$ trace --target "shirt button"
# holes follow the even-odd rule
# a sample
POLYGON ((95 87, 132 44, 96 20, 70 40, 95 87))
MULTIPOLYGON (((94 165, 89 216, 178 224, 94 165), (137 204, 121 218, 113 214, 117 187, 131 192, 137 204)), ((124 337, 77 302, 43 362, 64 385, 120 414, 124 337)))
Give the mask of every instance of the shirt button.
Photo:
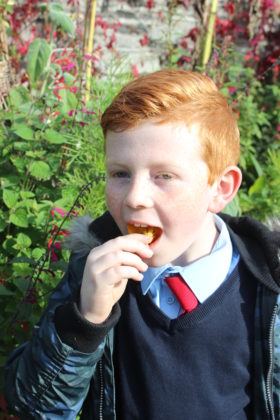
POLYGON ((170 304, 170 305, 174 303, 175 299, 175 298, 170 296, 170 298, 169 296, 167 300, 168 304, 170 304))

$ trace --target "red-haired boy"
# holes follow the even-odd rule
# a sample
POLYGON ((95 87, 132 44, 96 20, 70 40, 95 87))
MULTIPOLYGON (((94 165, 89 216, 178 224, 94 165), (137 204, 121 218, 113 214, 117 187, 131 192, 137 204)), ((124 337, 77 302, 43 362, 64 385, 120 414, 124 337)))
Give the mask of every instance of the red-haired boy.
POLYGON ((52 295, 48 308, 29 342, 18 349, 10 356, 7 366, 7 393, 10 404, 18 413, 37 418, 75 418, 82 408, 81 419, 122 419, 177 420, 279 419, 280 344, 278 302, 280 278, 279 249, 280 237, 256 221, 246 218, 234 218, 218 215, 235 196, 241 184, 242 175, 237 165, 239 157, 239 133, 236 120, 227 102, 210 79, 198 73, 172 70, 163 70, 136 79, 123 88, 103 115, 101 120, 106 146, 106 192, 108 212, 95 221, 83 219, 77 223, 70 238, 72 253, 68 271, 52 295))

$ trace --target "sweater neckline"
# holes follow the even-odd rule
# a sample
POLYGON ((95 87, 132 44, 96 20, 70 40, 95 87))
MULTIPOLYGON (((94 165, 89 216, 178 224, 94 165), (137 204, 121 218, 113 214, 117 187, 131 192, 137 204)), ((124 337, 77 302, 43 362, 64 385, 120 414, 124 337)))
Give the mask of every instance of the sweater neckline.
POLYGON ((144 296, 140 284, 135 282, 129 282, 129 288, 131 288, 135 294, 139 307, 139 309, 142 313, 143 318, 146 318, 146 322, 151 325, 155 326, 155 323, 161 328, 169 331, 182 330, 186 328, 193 328, 210 316, 223 302, 226 295, 232 291, 234 287, 238 287, 238 277, 243 278, 244 274, 247 278, 250 274, 242 262, 239 262, 229 277, 204 303, 199 305, 194 311, 185 314, 175 319, 171 319, 162 312, 153 301, 151 296, 148 294, 144 296))

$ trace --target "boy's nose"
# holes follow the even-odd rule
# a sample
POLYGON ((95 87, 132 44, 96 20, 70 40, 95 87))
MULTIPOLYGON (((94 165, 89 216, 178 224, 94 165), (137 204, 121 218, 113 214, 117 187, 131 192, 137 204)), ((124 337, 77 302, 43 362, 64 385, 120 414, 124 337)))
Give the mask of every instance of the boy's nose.
POLYGON ((149 184, 142 181, 135 181, 131 183, 125 199, 125 204, 129 207, 133 208, 137 208, 152 207, 153 205, 152 194, 148 185, 149 184))

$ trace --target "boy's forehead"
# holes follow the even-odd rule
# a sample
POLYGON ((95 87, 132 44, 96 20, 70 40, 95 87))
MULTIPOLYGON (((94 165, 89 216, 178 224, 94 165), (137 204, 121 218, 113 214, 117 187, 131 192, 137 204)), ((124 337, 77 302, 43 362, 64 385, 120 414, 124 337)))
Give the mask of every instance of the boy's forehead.
POLYGON ((141 140, 147 133, 151 134, 157 138, 162 136, 162 134, 168 132, 170 137, 175 135, 183 138, 181 139, 187 139, 188 135, 199 137, 199 125, 197 124, 188 125, 182 121, 162 122, 157 120, 155 121, 144 120, 144 121, 137 125, 121 131, 116 131, 108 130, 105 140, 105 145, 109 139, 115 141, 121 140, 124 138, 130 138, 138 140, 141 140))
POLYGON ((127 155, 133 155, 134 150, 139 154, 145 151, 146 156, 149 152, 160 160, 169 158, 169 153, 174 157, 179 157, 180 155, 191 151, 200 155, 201 147, 198 126, 194 125, 188 128, 185 123, 164 123, 160 124, 148 121, 137 126, 120 132, 108 131, 106 138, 106 160, 115 160, 116 157, 121 158, 123 150, 127 155))

